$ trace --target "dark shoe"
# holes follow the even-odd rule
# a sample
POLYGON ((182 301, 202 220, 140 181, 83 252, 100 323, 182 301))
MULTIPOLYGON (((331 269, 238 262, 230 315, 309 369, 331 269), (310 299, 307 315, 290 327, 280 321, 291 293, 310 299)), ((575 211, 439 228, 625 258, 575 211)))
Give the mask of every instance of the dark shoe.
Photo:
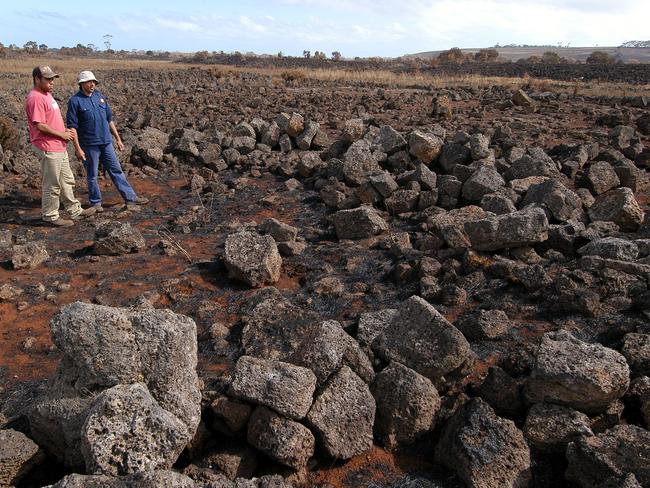
POLYGON ((96 209, 95 207, 89 207, 85 209, 84 209, 78 214, 74 216, 71 217, 72 220, 79 220, 90 216, 95 214, 97 210, 96 209))
POLYGON ((127 205, 130 204, 144 205, 150 202, 148 198, 138 196, 135 200, 127 202, 127 205))
POLYGON ((96 204, 95 206, 94 204, 92 208, 94 208, 96 213, 103 213, 104 211, 104 209, 101 204, 96 204))
POLYGON ((56 227, 66 227, 73 226, 74 224, 73 220, 68 220, 60 218, 57 219, 52 221, 45 221, 48 225, 56 227))

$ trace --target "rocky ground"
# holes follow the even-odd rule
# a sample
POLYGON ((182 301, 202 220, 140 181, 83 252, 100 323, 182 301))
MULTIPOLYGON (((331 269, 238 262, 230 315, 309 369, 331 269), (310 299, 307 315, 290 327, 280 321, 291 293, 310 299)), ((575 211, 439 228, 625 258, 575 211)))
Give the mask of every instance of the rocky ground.
MULTIPOLYGON (((3 175, 0 187, 0 314, 1 320, 0 483, 19 486, 358 487, 650 487, 650 329, 647 312, 650 308, 650 233, 646 171, 650 158, 650 110, 643 96, 587 98, 552 92, 514 92, 498 86, 423 90, 308 81, 294 83, 254 74, 219 75, 206 69, 97 71, 128 148, 120 156, 134 188, 152 203, 128 212, 108 179, 102 182, 106 211, 66 229, 46 227, 39 220, 39 168, 26 145, 21 103, 26 90, 10 74, 0 98, 6 146, 0 153, 3 175)), ((77 162, 77 195, 85 200, 83 176, 77 162)))

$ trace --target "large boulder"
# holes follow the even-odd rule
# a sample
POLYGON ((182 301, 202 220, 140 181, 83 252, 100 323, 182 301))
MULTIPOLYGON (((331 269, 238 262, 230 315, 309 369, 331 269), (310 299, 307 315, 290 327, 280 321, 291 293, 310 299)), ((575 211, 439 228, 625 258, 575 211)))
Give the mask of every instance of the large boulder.
POLYGON ((509 180, 521 179, 533 176, 542 176, 554 178, 558 178, 560 174, 556 164, 551 158, 544 154, 535 154, 527 154, 516 160, 512 164, 505 172, 504 176, 509 180))
POLYGON ((623 232, 635 232, 643 220, 644 213, 637 202, 631 189, 622 187, 607 192, 598 196, 588 212, 589 216, 592 221, 610 221, 616 223, 623 232))
POLYGON ((379 215, 378 211, 371 207, 363 206, 354 209, 346 210, 342 210, 334 214, 331 218, 336 230, 337 235, 339 239, 361 239, 370 237, 380 233, 388 229, 388 225, 384 219, 379 215))
POLYGON ((418 130, 414 130, 409 135, 408 141, 409 151, 410 154, 416 157, 425 164, 429 164, 438 158, 441 152, 443 145, 443 141, 436 135, 418 130))
POLYGON ((460 477, 470 488, 526 488, 531 478, 530 465, 531 467, 530 451, 522 433, 512 421, 498 417, 489 405, 480 399, 472 399, 459 410, 445 425, 435 452, 436 461, 446 466, 460 477))
POLYGON ((548 237, 549 224, 545 213, 540 207, 531 207, 513 213, 500 215, 479 220, 465 222, 464 229, 473 248, 480 251, 493 251, 506 248, 519 247, 545 241, 548 237))
POLYGON ((484 195, 494 192, 505 185, 505 181, 494 167, 489 165, 481 165, 463 184, 462 192, 463 198, 471 202, 480 202, 484 195))
POLYGON ((339 322, 331 320, 314 325, 307 330, 301 342, 289 359, 291 363, 303 366, 312 370, 316 376, 317 385, 321 385, 344 364, 348 366, 366 382, 370 382, 374 376, 372 365, 366 354, 362 351, 357 341, 346 333, 339 322))
POLYGON ((566 331, 544 334, 538 350, 535 365, 526 385, 526 396, 531 403, 544 402, 555 403, 589 413, 603 412, 614 401, 623 396, 629 385, 630 373, 625 357, 616 351, 597 344, 589 344, 581 341, 566 331))
POLYGON ((343 158, 342 170, 344 179, 349 185, 356 186, 363 184, 368 179, 369 175, 381 172, 382 170, 377 161, 375 154, 373 153, 369 142, 364 139, 354 142, 347 150, 343 158))
POLYGON ((591 421, 585 414, 564 406, 544 403, 532 405, 527 415, 523 430, 528 441, 537 449, 558 452, 564 452, 568 443, 575 440, 584 435, 593 435, 590 425, 591 421))
POLYGON ((633 241, 623 239, 615 237, 604 237, 596 239, 578 249, 578 254, 585 256, 599 256, 603 258, 627 261, 635 261, 639 253, 638 245, 633 241))
POLYGON ((459 164, 467 164, 471 159, 471 149, 464 144, 454 143, 447 143, 442 148, 438 163, 446 172, 452 172, 455 166, 459 164))
POLYGON ((334 458, 345 460, 369 450, 373 443, 373 427, 376 409, 375 401, 367 385, 346 365, 325 384, 322 391, 315 400, 306 418, 307 422, 318 435, 318 442, 326 454, 334 458))
POLYGON ((230 277, 248 284, 253 287, 257 287, 277 282, 280 278, 282 260, 275 241, 270 235, 260 235, 254 232, 243 231, 227 236, 225 244, 224 262, 229 272, 230 277))
POLYGON ((104 391, 97 397, 88 411, 82 430, 81 439, 81 448, 88 473, 118 476, 136 472, 170 468, 193 436, 184 423, 173 414, 166 410, 153 398, 144 384, 136 383, 128 385, 118 385, 104 391))
POLYGON ((530 185, 522 203, 524 207, 532 204, 536 204, 548 210, 552 218, 561 222, 565 222, 569 220, 574 219, 582 214, 582 202, 580 198, 576 193, 562 185, 559 181, 552 179, 548 179, 540 183, 530 185))
POLYGON ((391 324, 376 337, 372 347, 379 356, 385 359, 399 362, 428 378, 437 386, 445 382, 445 376, 460 372, 473 361, 474 356, 465 337, 430 304, 419 296, 412 296, 401 304, 391 324))
POLYGON ((84 462, 80 448, 82 429, 94 400, 105 390, 115 386, 143 383, 161 408, 177 418, 184 427, 187 437, 193 437, 200 420, 200 394, 196 370, 197 356, 196 325, 192 319, 166 310, 147 310, 125 309, 76 302, 63 308, 51 321, 52 336, 56 345, 63 354, 63 358, 47 392, 35 401, 29 416, 30 427, 34 439, 52 455, 69 466, 83 468, 84 462))
POLYGON ((438 393, 431 381, 413 370, 399 363, 393 362, 377 375, 371 389, 377 405, 375 428, 375 433, 385 446, 389 448, 395 448, 401 444, 411 443, 434 427, 435 418, 441 403, 438 393))
POLYGON ((304 128, 304 119, 301 114, 295 113, 289 114, 283 112, 276 117, 276 122, 280 129, 291 137, 296 137, 303 132, 304 128))
POLYGON ((315 445, 315 438, 309 429, 296 421, 290 420, 264 407, 258 407, 251 416, 248 427, 247 440, 252 446, 268 455, 280 463, 295 469, 304 468, 314 453, 315 445))
POLYGON ((580 184, 591 191, 595 195, 599 195, 617 187, 620 185, 620 181, 614 168, 607 161, 601 161, 591 164, 585 171, 580 184))
POLYGON ((296 138, 296 145, 299 149, 304 150, 309 150, 313 140, 320 128, 320 124, 314 121, 310 121, 305 124, 304 130, 296 138))
POLYGON ((257 404, 264 405, 287 417, 299 420, 307 414, 312 403, 312 398, 316 384, 316 378, 312 371, 306 368, 283 362, 256 358, 248 356, 241 356, 237 362, 230 388, 230 394, 234 396, 257 404))
POLYGON ((17 485, 25 475, 29 473, 31 469, 40 464, 44 459, 44 454, 35 443, 24 434, 14 430, 9 429, 7 430, 0 430, 0 486, 10 486, 17 485))
POLYGON ((381 147, 383 152, 390 155, 402 150, 406 147, 407 143, 406 139, 397 131, 390 126, 386 125, 381 127, 378 135, 374 142, 381 147))
POLYGON ((12 265, 14 269, 35 269, 49 259, 49 253, 48 253, 44 242, 37 241, 33 241, 25 244, 13 246, 11 259, 12 265))
POLYGON ((587 488, 598 486, 603 481, 613 477, 619 477, 628 473, 633 473, 642 487, 650 486, 650 465, 648 461, 650 457, 650 431, 634 425, 619 425, 597 436, 584 436, 568 445, 566 453, 568 463, 566 478, 582 488, 587 488))
POLYGON ((137 228, 133 227, 127 222, 122 223, 120 222, 108 221, 98 225, 95 231, 94 253, 98 255, 122 255, 137 252, 146 246, 145 240, 140 232, 137 228))

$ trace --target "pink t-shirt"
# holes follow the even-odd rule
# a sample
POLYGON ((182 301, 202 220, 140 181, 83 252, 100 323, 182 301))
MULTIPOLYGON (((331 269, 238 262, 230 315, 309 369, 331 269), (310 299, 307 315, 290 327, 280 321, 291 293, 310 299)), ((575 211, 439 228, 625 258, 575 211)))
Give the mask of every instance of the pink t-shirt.
POLYGON ((54 99, 51 93, 45 93, 33 88, 27 97, 25 107, 28 123, 31 143, 36 147, 43 151, 60 152, 65 152, 67 143, 60 138, 41 132, 36 126, 37 123, 44 123, 54 130, 65 131, 65 126, 58 103, 54 99))

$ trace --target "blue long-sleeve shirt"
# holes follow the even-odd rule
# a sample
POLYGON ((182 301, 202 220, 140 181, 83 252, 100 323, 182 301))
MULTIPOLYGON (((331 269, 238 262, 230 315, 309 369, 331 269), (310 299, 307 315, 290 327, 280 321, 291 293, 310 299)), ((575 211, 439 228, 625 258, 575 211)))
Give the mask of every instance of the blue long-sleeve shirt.
POLYGON ((106 98, 98 91, 95 90, 89 97, 81 90, 69 99, 66 117, 66 124, 68 128, 73 128, 77 130, 80 146, 98 145, 112 143, 112 137, 110 131, 109 124, 112 119, 112 113, 106 98))

